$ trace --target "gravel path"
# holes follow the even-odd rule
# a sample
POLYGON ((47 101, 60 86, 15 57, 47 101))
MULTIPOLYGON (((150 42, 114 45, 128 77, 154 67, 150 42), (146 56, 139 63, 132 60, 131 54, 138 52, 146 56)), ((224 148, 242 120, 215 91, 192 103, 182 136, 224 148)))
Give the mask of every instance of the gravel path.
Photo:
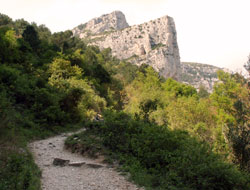
POLYGON ((73 154, 68 151, 64 149, 64 142, 67 136, 71 135, 70 133, 64 134, 47 139, 34 142, 28 145, 33 154, 35 159, 36 164, 38 165, 42 172, 42 176, 41 181, 43 190, 135 190, 139 189, 133 184, 125 180, 125 178, 117 173, 115 170, 102 163, 97 160, 93 160, 89 158, 84 157, 78 154, 73 154), (53 165, 54 158, 59 158, 71 161, 65 166, 57 166, 53 165), (71 163, 85 163, 79 167, 74 166, 70 166, 71 163))

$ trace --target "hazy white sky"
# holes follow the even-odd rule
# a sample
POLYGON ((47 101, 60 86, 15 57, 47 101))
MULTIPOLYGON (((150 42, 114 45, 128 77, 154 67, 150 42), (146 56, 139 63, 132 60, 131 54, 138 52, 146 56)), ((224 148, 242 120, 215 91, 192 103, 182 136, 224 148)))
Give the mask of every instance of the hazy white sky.
POLYGON ((174 18, 176 25, 179 48, 180 49, 181 61, 199 62, 232 69, 241 68, 246 61, 250 51, 250 0, 0 0, 0 12, 8 15, 14 19, 23 18, 30 22, 34 21, 38 24, 44 24, 54 32, 70 29, 95 17, 117 10, 121 10, 126 16, 127 20, 130 25, 139 24, 163 16, 168 15, 174 18))

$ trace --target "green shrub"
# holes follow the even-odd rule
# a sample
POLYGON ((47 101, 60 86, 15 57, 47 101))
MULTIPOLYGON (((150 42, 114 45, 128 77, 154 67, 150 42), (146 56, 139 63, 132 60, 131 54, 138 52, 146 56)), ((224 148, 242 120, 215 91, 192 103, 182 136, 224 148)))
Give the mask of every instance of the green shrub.
POLYGON ((166 127, 156 125, 142 122, 137 120, 133 120, 127 115, 121 112, 117 113, 107 112, 104 116, 104 122, 100 122, 95 128, 93 124, 88 126, 88 130, 94 130, 102 137, 104 145, 114 152, 118 154, 124 168, 131 173, 132 178, 138 183, 147 187, 155 189, 236 189, 245 189, 249 188, 249 179, 232 165, 227 163, 224 163, 220 157, 212 152, 207 145, 188 135, 188 133, 180 130, 170 130, 166 127), (141 176, 145 177, 144 181, 141 176))
POLYGON ((38 168, 33 161, 33 160, 30 154, 18 153, 12 153, 10 154, 9 154, 7 159, 5 159, 1 154, 0 159, 0 190, 39 190, 40 188, 40 183, 39 179, 41 174, 38 168))

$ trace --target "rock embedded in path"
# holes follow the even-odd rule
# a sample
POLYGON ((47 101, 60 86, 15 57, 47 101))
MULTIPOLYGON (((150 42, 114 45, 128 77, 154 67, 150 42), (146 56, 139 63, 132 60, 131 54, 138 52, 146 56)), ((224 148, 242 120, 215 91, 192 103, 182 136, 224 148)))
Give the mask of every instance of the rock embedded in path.
POLYGON ((54 158, 53 163, 53 165, 58 166, 65 166, 69 164, 70 160, 67 160, 59 158, 54 158))
POLYGON ((72 163, 67 164, 69 165, 69 166, 80 167, 86 163, 84 162, 74 162, 72 163))

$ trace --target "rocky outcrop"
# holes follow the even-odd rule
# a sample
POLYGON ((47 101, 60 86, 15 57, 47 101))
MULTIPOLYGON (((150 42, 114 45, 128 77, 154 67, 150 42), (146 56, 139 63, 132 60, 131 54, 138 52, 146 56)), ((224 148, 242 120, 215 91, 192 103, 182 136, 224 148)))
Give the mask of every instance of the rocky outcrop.
POLYGON ((224 70, 225 72, 229 72, 221 68, 210 65, 198 63, 186 62, 182 62, 181 65, 181 70, 180 81, 193 86, 198 89, 199 89, 200 86, 204 86, 207 90, 208 92, 212 92, 214 84, 218 81, 217 72, 219 70, 224 70))
POLYGON ((96 18, 83 25, 78 26, 77 28, 73 29, 73 33, 86 41, 90 44, 99 46, 101 49, 108 48, 112 48, 112 55, 120 59, 124 59, 137 65, 146 64, 150 65, 165 78, 170 77, 178 79, 181 71, 180 66, 180 59, 175 26, 173 18, 166 16, 138 25, 128 27, 125 17, 121 12, 115 11, 113 13, 96 18))
POLYGON ((115 11, 110 14, 106 14, 101 16, 102 17, 95 18, 84 24, 82 24, 73 29, 72 31, 74 35, 80 37, 80 38, 84 38, 88 36, 89 35, 95 35, 104 32, 112 31, 116 30, 120 30, 129 26, 127 22, 124 14, 120 11, 115 11))

